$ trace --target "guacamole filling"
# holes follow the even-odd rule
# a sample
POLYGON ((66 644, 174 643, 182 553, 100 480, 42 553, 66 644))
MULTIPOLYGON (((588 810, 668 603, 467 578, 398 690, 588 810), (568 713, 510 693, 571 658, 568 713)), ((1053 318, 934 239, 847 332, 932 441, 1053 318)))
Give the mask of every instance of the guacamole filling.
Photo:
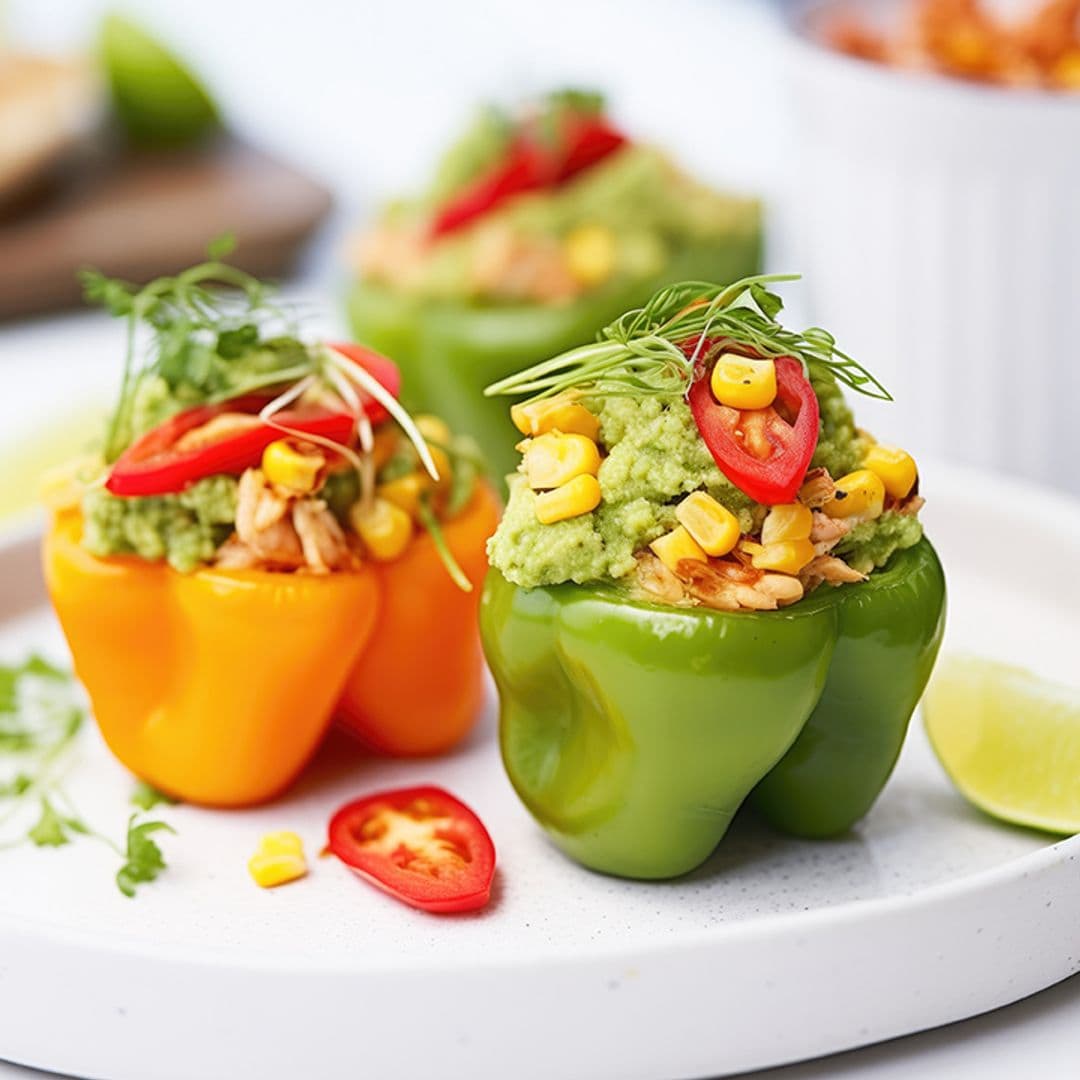
MULTIPOLYGON (((757 533, 768 509, 752 500, 722 474, 701 438, 686 401, 663 402, 657 399, 614 398, 588 402, 600 422, 600 442, 605 453, 597 473, 603 500, 593 512, 548 525, 538 522, 535 507, 537 494, 520 473, 510 479, 510 496, 501 525, 489 543, 489 560, 509 581, 524 587, 625 579, 636 570, 636 554, 677 525, 676 508, 682 496, 701 489, 737 516, 743 534, 757 533)), ((821 431, 811 468, 825 468, 833 478, 853 472, 859 465, 865 444, 856 432, 853 414, 835 381, 821 376, 812 381, 821 406, 821 431)), ((919 519, 893 511, 854 527, 834 550, 862 574, 884 566, 896 551, 915 545, 923 535, 919 519)))
MULTIPOLYGON (((922 537, 917 477, 911 456, 896 448, 879 447, 869 434, 859 431, 839 379, 858 389, 866 383, 842 353, 840 365, 815 359, 800 377, 818 399, 820 431, 806 473, 795 475, 791 499, 766 505, 755 500, 721 470, 696 421, 686 394, 651 391, 642 368, 641 352, 628 347, 626 376, 611 360, 623 343, 634 344, 628 326, 642 333, 656 352, 658 334, 648 328, 643 313, 633 313, 601 334, 601 342, 511 378, 491 389, 549 386, 561 392, 513 407, 512 417, 525 436, 521 468, 509 479, 510 495, 505 514, 488 547, 491 565, 513 584, 526 588, 564 584, 613 583, 645 598, 680 605, 704 604, 731 610, 780 608, 820 586, 855 583, 888 564, 896 552, 916 545, 922 537), (593 356, 606 383, 589 376, 593 356), (707 535, 722 522, 727 540, 707 535), (687 508, 706 514, 703 527, 687 508)), ((777 327, 758 305, 773 305, 765 293, 753 303, 754 332, 777 327)), ((665 318, 679 320, 694 307, 674 296, 665 318)), ((685 369, 690 379, 697 357, 685 369)), ((774 406, 750 406, 759 413, 774 406)))
MULTIPOLYGON (((216 260, 140 289, 92 272, 87 277, 87 293, 130 321, 128 363, 120 398, 108 425, 101 458, 90 471, 81 467, 53 498, 54 509, 81 511, 83 546, 96 557, 127 556, 166 564, 184 574, 208 565, 231 569, 324 573, 353 569, 365 560, 390 561, 401 556, 418 532, 440 533, 441 523, 462 511, 471 500, 479 473, 479 454, 471 440, 455 435, 433 415, 413 420, 387 395, 367 446, 360 437, 362 400, 375 376, 357 374, 366 361, 346 350, 300 341, 260 282, 216 260), (303 430, 303 423, 333 421, 336 437, 303 430), (179 413, 201 406, 214 406, 177 425, 167 423, 179 413), (136 364, 136 337, 149 330, 143 363, 136 364), (140 437, 153 432, 150 449, 132 446, 140 437)), ((447 554, 447 571, 461 573, 447 554)))
POLYGON ((238 483, 235 477, 219 475, 199 481, 183 493, 141 498, 123 498, 112 495, 103 489, 91 489, 81 500, 84 522, 83 545, 95 556, 132 555, 148 561, 165 561, 181 573, 189 573, 202 564, 212 562, 218 550, 235 529, 238 483))
POLYGON ((721 245, 744 245, 749 252, 758 249, 762 215, 758 201, 716 192, 682 172, 665 155, 652 147, 629 144, 557 187, 517 195, 462 228, 433 240, 427 229, 435 207, 484 170, 499 153, 498 130, 480 125, 448 158, 430 192, 418 199, 389 205, 377 226, 356 244, 356 264, 361 278, 419 298, 475 302, 567 302, 588 293, 627 282, 654 279, 677 256, 692 249, 707 251, 721 245))

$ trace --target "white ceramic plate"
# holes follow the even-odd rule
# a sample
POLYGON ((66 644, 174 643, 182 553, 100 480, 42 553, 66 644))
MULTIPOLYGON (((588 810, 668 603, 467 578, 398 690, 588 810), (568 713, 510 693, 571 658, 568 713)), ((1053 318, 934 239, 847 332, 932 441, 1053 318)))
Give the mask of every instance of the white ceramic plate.
MULTIPOLYGON (((896 773, 877 807, 850 837, 831 843, 792 842, 741 819, 704 869, 675 884, 628 883, 583 872, 551 847, 516 801, 500 769, 489 716, 471 745, 447 760, 402 764, 368 759, 334 741, 290 796, 272 807, 228 814, 178 806, 161 811, 180 833, 163 841, 171 867, 164 878, 127 901, 111 883, 117 860, 105 847, 86 840, 55 851, 25 847, 0 853, 0 1058, 109 1080, 277 1078, 404 1078, 664 1080, 713 1076, 820 1055, 954 1021, 1019 999, 1068 976, 1080 967, 1080 839, 1063 841, 994 823, 967 806, 948 784, 916 723, 896 773), (494 904, 479 915, 444 919, 413 912, 364 885, 335 861, 316 859, 331 810, 348 798, 373 788, 428 780, 443 784, 469 802, 489 825, 501 857, 494 904), (270 893, 256 889, 244 866, 262 832, 291 827, 303 834, 314 866, 310 878, 270 893)), ((1017 660, 1053 677, 1074 679, 1080 622, 1080 508, 1057 497, 978 474, 927 468, 928 524, 950 574, 951 612, 947 645, 1017 660)), ((0 659, 19 659, 34 647, 62 657, 62 641, 44 605, 32 535, 0 545, 0 659)), ((122 833, 131 781, 89 732, 68 786, 81 811, 104 831, 122 833)))

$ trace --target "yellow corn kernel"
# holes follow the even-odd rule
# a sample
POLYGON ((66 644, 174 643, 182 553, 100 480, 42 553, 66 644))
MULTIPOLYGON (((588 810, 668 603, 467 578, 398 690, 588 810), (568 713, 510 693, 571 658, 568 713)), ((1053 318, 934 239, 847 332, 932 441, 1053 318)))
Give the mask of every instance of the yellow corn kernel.
POLYGON ((262 470, 269 483, 290 493, 298 495, 308 494, 316 489, 326 466, 326 456, 316 447, 287 439, 280 439, 269 444, 263 452, 262 461, 262 470))
POLYGON ((782 541, 765 545, 760 553, 755 554, 752 559, 752 564, 755 569, 766 571, 774 571, 794 575, 799 573, 815 556, 816 552, 813 544, 807 539, 782 541))
POLYGON ((766 546, 774 543, 809 539, 812 530, 813 522, 811 509, 800 503, 793 503, 774 506, 770 509, 762 527, 761 542, 766 546))
POLYGON ((307 865, 303 857, 291 854, 257 854, 248 861, 248 870, 255 883, 263 888, 273 888, 304 877, 307 873, 307 865))
POLYGON ((876 474, 882 482, 888 495, 896 499, 905 499, 914 487, 917 479, 917 466, 911 455, 899 448, 875 444, 867 450, 863 463, 864 468, 876 474))
POLYGON ((565 397, 557 397, 533 402, 513 405, 511 409, 511 420, 522 434, 536 436, 552 431, 557 431, 567 434, 580 434, 596 442, 599 438, 600 426, 599 421, 589 410, 579 403, 565 397))
POLYGON ((565 262, 570 274, 578 284, 587 287, 594 287, 608 280, 615 268, 617 252, 615 238, 611 230, 603 226, 593 224, 579 226, 568 232, 563 244, 565 262))
POLYGON ((752 557, 764 552, 764 545, 750 540, 743 539, 738 546, 740 551, 752 557))
POLYGON ((307 871, 301 839, 295 832, 282 831, 264 835, 261 839, 256 853, 248 862, 249 873, 258 885, 264 888, 271 888, 305 876, 307 871))
POLYGON ((413 523, 410 514, 394 503, 378 496, 366 508, 362 501, 354 504, 349 513, 350 523, 372 557, 378 561, 388 561, 398 558, 408 546, 413 534, 413 523))
POLYGON ((681 561, 690 560, 706 562, 708 557, 705 552, 684 526, 680 525, 673 530, 660 537, 649 545, 654 554, 672 571, 676 572, 681 561))
POLYGON ((738 518, 705 492, 695 491, 685 498, 676 509, 676 518, 707 555, 717 557, 730 553, 739 541, 741 530, 738 518))
POLYGON ((772 404, 777 396, 777 382, 774 361, 751 358, 725 352, 716 361, 711 378, 711 387, 714 397, 722 405, 741 410, 763 409, 772 404))
POLYGON ((555 489, 538 494, 535 501, 535 511, 537 519, 541 524, 550 524, 585 514, 595 509, 601 501, 601 491, 599 483, 595 476, 587 474, 577 476, 555 489))
POLYGON ((424 439, 447 447, 451 442, 453 437, 449 426, 444 420, 437 416, 430 414, 422 414, 414 417, 414 422, 424 439))
POLYGON ((293 855, 303 857, 303 846, 301 838, 293 831, 280 831, 267 834, 261 838, 258 849, 258 855, 293 855))
POLYGON ((415 471, 379 485, 376 492, 379 497, 404 511, 410 517, 415 519, 418 515, 421 496, 430 490, 432 483, 431 478, 424 472, 415 471))
POLYGON ((582 475, 596 476, 600 465, 600 455, 595 442, 583 435, 548 432, 530 441, 524 451, 525 470, 530 486, 535 490, 557 488, 582 475))
POLYGON ((881 479, 873 472, 868 469, 859 469, 835 481, 836 493, 833 499, 823 507, 825 513, 832 518, 871 520, 882 514, 886 489, 881 479))

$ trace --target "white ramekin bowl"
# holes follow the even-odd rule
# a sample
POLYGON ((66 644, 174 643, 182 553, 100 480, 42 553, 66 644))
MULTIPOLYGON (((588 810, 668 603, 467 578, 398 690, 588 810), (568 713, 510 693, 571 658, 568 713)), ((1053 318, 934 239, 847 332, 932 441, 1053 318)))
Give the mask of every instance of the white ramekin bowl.
POLYGON ((798 137, 789 161, 790 205, 814 320, 827 327, 891 389, 896 404, 858 410, 888 441, 905 440, 915 449, 1047 481, 1080 492, 1080 97, 982 86, 888 68, 840 55, 814 40, 812 12, 792 17, 788 61, 798 137))

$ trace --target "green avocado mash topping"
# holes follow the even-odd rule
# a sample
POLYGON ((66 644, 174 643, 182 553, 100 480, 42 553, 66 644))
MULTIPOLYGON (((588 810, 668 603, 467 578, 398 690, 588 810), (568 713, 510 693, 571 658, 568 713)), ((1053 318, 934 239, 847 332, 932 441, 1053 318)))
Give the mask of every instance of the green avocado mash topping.
MULTIPOLYGON (((860 470, 867 448, 840 384, 871 396, 887 398, 887 393, 868 372, 839 350, 826 332, 814 329, 799 335, 782 329, 775 320, 781 302, 764 287, 772 279, 760 278, 722 288, 693 283, 663 291, 643 310, 632 312, 602 332, 597 345, 582 347, 494 385, 488 393, 531 393, 535 399, 568 394, 597 417, 602 458, 596 473, 601 499, 593 510, 543 524, 537 514, 538 499, 544 498, 521 473, 510 479, 510 497, 502 522, 489 543, 490 562, 511 583, 527 588, 571 582, 623 581, 635 573, 639 556, 655 540, 681 526, 675 510, 687 495, 701 490, 732 513, 744 537, 756 537, 770 509, 748 496, 719 469, 698 428, 685 393, 694 375, 696 352, 685 344, 700 338, 724 338, 751 348, 760 356, 794 356, 803 362, 820 409, 819 435, 807 475, 821 469, 834 481, 860 470)), ((835 531, 847 530, 828 552, 862 575, 884 566, 897 551, 916 545, 923 531, 917 517, 896 505, 870 520, 837 523, 835 531)))
POLYGON ((128 322, 127 349, 120 398, 107 427, 103 450, 90 475, 65 477, 55 509, 82 509, 84 547, 97 557, 130 555, 189 573, 208 563, 284 572, 303 570, 322 573, 351 570, 360 558, 380 558, 370 517, 382 502, 396 506, 389 481, 401 481, 411 495, 397 491, 398 511, 408 518, 398 532, 408 541, 415 525, 430 535, 451 579, 466 592, 473 588, 442 536, 442 523, 467 507, 482 470, 476 446, 432 415, 414 420, 396 399, 398 374, 390 361, 360 347, 301 341, 289 316, 263 283, 221 260, 232 243, 228 236, 210 246, 209 261, 139 287, 89 270, 82 275, 87 296, 128 322))
MULTIPOLYGON (((508 580, 523 587, 624 578, 635 569, 635 554, 676 525, 675 509, 682 496, 702 489, 737 516, 743 533, 755 532, 767 509, 754 502, 722 474, 701 438, 686 401, 623 397, 589 402, 601 423, 601 441, 607 451, 598 473, 603 500, 594 512, 549 525, 540 525, 535 512, 536 497, 523 476, 514 476, 503 521, 489 544, 489 558, 508 580)), ((812 467, 825 466, 835 477, 856 469, 861 451, 852 413, 834 379, 819 375, 813 383, 822 405, 822 429, 812 467)), ((864 548, 873 558, 888 546, 875 541, 873 529, 861 534, 878 546, 864 548)))
POLYGON ((232 531, 235 518, 238 483, 234 476, 216 475, 198 482, 180 494, 135 498, 115 497, 103 489, 91 489, 83 498, 84 533, 83 543, 87 550, 99 557, 129 554, 150 561, 165 560, 175 569, 185 574, 212 560, 217 550, 232 531))
POLYGON ((915 546, 923 537, 923 527, 917 517, 887 510, 877 519, 859 524, 834 548, 834 553, 860 573, 867 574, 886 565, 896 552, 915 546))
MULTIPOLYGON (((429 299, 483 302, 539 301, 556 303, 613 283, 655 279, 682 252, 734 243, 754 249, 762 232, 761 209, 758 200, 717 192, 687 175, 657 148, 629 143, 559 185, 517 194, 464 227, 429 243, 425 227, 438 206, 499 163, 512 145, 516 119, 497 109, 487 109, 442 160, 432 187, 419 198, 392 203, 362 247, 360 272, 366 280, 385 284, 404 294, 429 299), (586 254, 585 277, 579 277, 581 260, 571 249, 583 229, 604 254, 586 254)), ((602 101, 577 93, 551 96, 545 108, 556 109, 564 99, 569 108, 602 110, 602 101)))

